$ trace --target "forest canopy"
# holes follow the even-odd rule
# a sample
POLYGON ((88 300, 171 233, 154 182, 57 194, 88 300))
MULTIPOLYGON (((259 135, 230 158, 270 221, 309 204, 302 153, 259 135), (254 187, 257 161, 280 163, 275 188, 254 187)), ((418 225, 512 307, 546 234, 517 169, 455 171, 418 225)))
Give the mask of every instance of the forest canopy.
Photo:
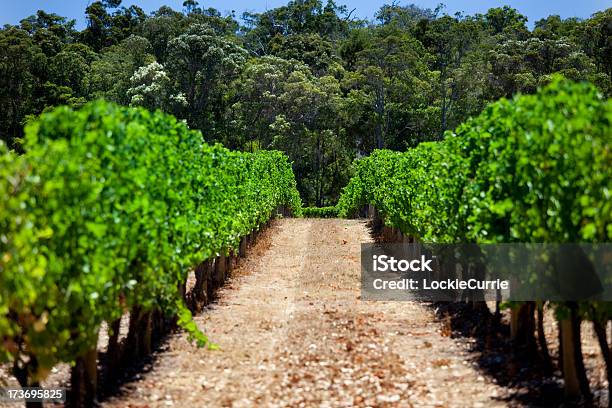
POLYGON ((371 21, 357 19, 348 7, 329 0, 296 0, 266 12, 223 15, 217 9, 200 7, 197 1, 186 0, 181 11, 164 6, 148 15, 138 6, 123 7, 120 0, 92 1, 85 11, 87 28, 77 31, 75 21, 42 10, 14 25, 5 25, 0 31, 0 139, 19 152, 24 126, 31 117, 61 104, 79 108, 88 101, 101 98, 124 105, 140 106, 169 113, 201 132, 207 142, 222 142, 227 148, 245 150, 276 149, 284 151, 291 160, 304 203, 319 206, 334 204, 350 177, 352 161, 379 148, 403 151, 425 141, 442 140, 446 131, 479 114, 490 102, 519 93, 533 93, 558 73, 572 80, 592 82, 604 96, 612 96, 612 7, 583 20, 552 15, 536 22, 530 31, 526 17, 517 10, 507 6, 474 15, 446 15, 442 6, 433 10, 393 3, 382 6, 371 21))

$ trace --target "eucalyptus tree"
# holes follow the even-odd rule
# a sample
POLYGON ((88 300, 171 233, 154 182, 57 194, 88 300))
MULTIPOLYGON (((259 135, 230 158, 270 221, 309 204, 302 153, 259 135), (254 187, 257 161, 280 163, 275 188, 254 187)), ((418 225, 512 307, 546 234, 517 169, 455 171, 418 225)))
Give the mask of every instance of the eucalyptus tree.
POLYGON ((254 13, 244 12, 242 18, 244 23, 241 29, 244 35, 245 47, 255 55, 265 55, 270 53, 272 43, 280 37, 308 34, 317 34, 326 40, 334 42, 346 37, 353 26, 362 24, 362 22, 352 19, 352 12, 345 6, 339 6, 332 0, 328 0, 325 4, 320 0, 291 0, 286 5, 261 13, 254 13))
POLYGON ((270 53, 288 60, 293 59, 303 62, 310 67, 315 75, 322 76, 334 69, 334 66, 340 64, 341 60, 336 54, 334 45, 330 40, 320 36, 318 33, 310 33, 306 34, 296 34, 285 36, 275 36, 270 43, 270 53))
POLYGON ((39 79, 44 69, 47 59, 41 48, 34 42, 27 32, 16 27, 8 27, 0 31, 0 138, 12 147, 16 146, 17 140, 23 133, 22 129, 26 115, 32 113, 36 104, 36 95, 40 93, 41 85, 39 79))
POLYGON ((608 96, 612 95, 612 7, 605 10, 594 13, 592 17, 586 20, 579 28, 579 42, 586 54, 593 59, 597 65, 600 72, 607 76, 607 86, 606 90, 608 96))
POLYGON ((307 203, 322 206, 335 202, 340 193, 340 189, 348 180, 348 168, 353 158, 350 146, 344 138, 344 131, 342 122, 343 100, 340 82, 333 76, 316 77, 306 70, 298 70, 290 73, 278 100, 282 110, 270 126, 273 137, 271 147, 284 150, 294 162, 294 171, 298 180, 298 189, 307 203))
POLYGON ((349 165, 354 156, 352 145, 345 137, 343 117, 345 101, 339 81, 333 76, 316 77, 307 65, 295 60, 286 60, 272 55, 250 60, 239 78, 234 81, 230 93, 232 102, 227 119, 232 126, 225 143, 251 150, 259 149, 279 149, 285 151, 293 162, 294 170, 297 175, 298 187, 305 201, 311 204, 321 205, 334 201, 338 196, 340 187, 347 181, 349 165))
POLYGON ((36 14, 28 17, 20 21, 19 27, 27 32, 31 36, 33 41, 40 47, 47 56, 51 56, 59 52, 67 44, 74 42, 77 36, 77 32, 75 29, 76 20, 71 20, 53 13, 47 13, 42 10, 38 10, 36 14))
POLYGON ((220 136, 225 126, 223 122, 223 114, 225 109, 224 96, 227 91, 229 83, 238 76, 246 61, 247 53, 237 42, 235 38, 220 35, 207 25, 196 24, 189 27, 186 32, 171 40, 168 45, 168 60, 166 64, 168 73, 175 83, 177 90, 185 96, 188 108, 185 112, 185 117, 192 128, 201 129, 206 138, 216 138, 220 136))
POLYGON ((459 13, 452 17, 447 15, 434 19, 422 19, 415 28, 416 36, 423 44, 431 55, 430 65, 435 74, 436 104, 439 108, 439 134, 442 135, 446 130, 459 124, 464 117, 455 115, 455 111, 461 112, 465 110, 457 106, 466 102, 465 97, 478 81, 479 77, 473 77, 471 81, 462 81, 462 75, 464 66, 471 55, 479 46, 482 39, 482 32, 477 21, 471 18, 465 18, 459 13))
POLYGON ((151 45, 147 39, 136 35, 132 35, 118 44, 107 48, 103 53, 99 54, 99 58, 91 64, 91 96, 95 98, 104 98, 125 105, 129 104, 127 92, 130 86, 130 79, 137 69, 154 61, 154 57, 151 53, 152 49, 151 45))
POLYGON ((499 44, 489 52, 487 57, 491 68, 489 88, 489 97, 493 100, 502 97, 510 97, 517 92, 532 93, 542 86, 549 82, 551 73, 560 73, 569 78, 577 81, 593 79, 596 72, 596 66, 585 54, 576 49, 576 45, 566 38, 556 39, 548 39, 530 38, 526 40, 508 40, 499 44))
POLYGON ((123 0, 102 0, 89 3, 85 11, 87 19, 87 27, 80 33, 82 41, 98 52, 106 47, 117 44, 131 35, 135 32, 137 26, 146 20, 147 16, 140 7, 133 5, 129 7, 120 7, 123 0))
POLYGON ((355 63, 355 71, 344 81, 347 92, 356 91, 362 94, 361 102, 366 102, 363 112, 373 130, 374 140, 364 142, 365 151, 386 146, 402 148, 410 135, 420 134, 423 129, 422 118, 429 115, 428 107, 430 106, 432 75, 426 64, 426 53, 421 43, 404 30, 392 24, 370 29, 368 37, 360 38, 359 51, 354 52, 355 63))

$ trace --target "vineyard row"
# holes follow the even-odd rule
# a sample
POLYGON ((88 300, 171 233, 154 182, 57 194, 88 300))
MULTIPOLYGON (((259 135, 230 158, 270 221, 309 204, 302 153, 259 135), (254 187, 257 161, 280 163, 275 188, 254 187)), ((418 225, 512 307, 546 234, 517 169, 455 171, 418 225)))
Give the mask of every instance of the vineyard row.
POLYGON ((151 325, 173 319, 201 346, 211 345, 205 335, 198 329, 184 300, 185 284, 189 271, 196 267, 196 297, 204 297, 206 281, 213 279, 209 289, 222 283, 228 262, 245 249, 246 239, 282 207, 299 214, 301 206, 291 165, 283 154, 275 151, 237 152, 203 142, 202 135, 171 116, 142 109, 128 108, 100 101, 88 104, 78 110, 63 107, 42 115, 27 126, 23 145, 25 153, 18 155, 0 146, 0 362, 12 364, 14 374, 22 386, 37 386, 59 362, 73 363, 72 384, 74 398, 95 398, 89 389, 96 367, 95 353, 100 327, 106 321, 112 329, 107 354, 113 354, 121 316, 130 311, 130 332, 128 342, 141 349, 149 349, 151 325))
MULTIPOLYGON (((612 241, 612 104, 601 96, 594 86, 584 83, 576 84, 556 77, 551 84, 532 95, 519 95, 510 100, 503 99, 487 107, 480 116, 467 121, 440 141, 424 143, 404 153, 381 150, 357 162, 355 175, 344 191, 336 208, 341 216, 355 215, 367 204, 374 207, 376 216, 386 226, 387 236, 420 240, 426 243, 599 243, 612 241)), ((580 320, 592 320, 607 366, 609 384, 612 384, 612 362, 605 328, 612 315, 612 303, 597 301, 548 303, 555 309, 561 332, 561 350, 558 366, 564 375, 566 392, 571 397, 590 398, 590 393, 580 350, 580 320)), ((546 299, 541 301, 510 304, 512 341, 518 349, 536 351, 545 365, 551 362, 544 338, 533 334, 541 328, 541 318, 536 324, 534 316, 537 310, 539 316, 546 299)), ((538 275, 534 271, 528 279, 538 284, 538 275)))

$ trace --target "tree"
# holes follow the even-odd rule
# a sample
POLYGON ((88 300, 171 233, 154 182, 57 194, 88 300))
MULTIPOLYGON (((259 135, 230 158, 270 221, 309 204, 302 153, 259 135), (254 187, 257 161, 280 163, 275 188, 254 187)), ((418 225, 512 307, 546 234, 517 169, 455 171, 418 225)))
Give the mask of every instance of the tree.
POLYGON ((571 38, 574 39, 578 28, 581 24, 579 19, 575 18, 562 19, 557 15, 553 15, 543 18, 535 22, 534 26, 533 35, 541 39, 557 39, 563 37, 571 38))
POLYGON ((34 43, 26 31, 15 27, 9 27, 0 31, 0 138, 12 147, 16 147, 17 139, 21 137, 23 133, 22 129, 26 115, 32 113, 36 103, 35 97, 42 87, 38 77, 46 63, 46 57, 40 47, 34 43))
POLYGON ((545 39, 531 38, 527 40, 508 40, 498 45, 487 54, 492 73, 489 87, 490 99, 496 99, 502 97, 510 97, 517 92, 530 93, 535 92, 538 87, 548 83, 550 74, 558 72, 574 80, 586 80, 592 77, 596 68, 586 55, 576 51, 574 45, 566 39, 545 39))
POLYGON ((226 141, 231 145, 248 149, 283 149, 294 163, 294 171, 299 175, 298 188, 307 203, 321 206, 335 201, 339 194, 339 188, 347 180, 350 161, 354 158, 353 148, 345 137, 343 122, 343 99, 339 81, 331 76, 315 77, 307 65, 294 60, 286 60, 272 55, 249 61, 240 77, 233 83, 231 89, 232 103, 228 120, 232 125, 226 141))
POLYGON ((282 37, 303 34, 317 34, 330 41, 335 41, 345 37, 348 33, 350 27, 355 24, 359 25, 360 21, 355 23, 350 20, 350 14, 345 6, 337 6, 333 0, 328 0, 324 7, 322 0, 291 0, 284 6, 270 10, 260 14, 248 13, 243 13, 243 19, 246 23, 243 27, 245 47, 251 52, 257 55, 264 55, 270 52, 271 43, 278 36, 282 37))
POLYGON ((87 47, 78 44, 83 47, 73 46, 67 47, 62 51, 50 58, 48 67, 49 73, 49 81, 45 84, 48 88, 46 92, 48 94, 45 104, 50 106, 66 104, 74 106, 78 106, 85 103, 89 95, 90 65, 93 59, 87 52, 87 47))
POLYGON ((111 16, 109 14, 104 4, 100 1, 96 1, 87 6, 86 10, 87 22, 87 27, 81 34, 82 41, 98 52, 104 47, 112 45, 110 37, 111 16))
POLYGON ((53 13, 47 13, 39 9, 36 14, 28 17, 20 21, 20 28, 26 31, 31 36, 33 40, 43 51, 47 56, 51 56, 59 52, 65 45, 74 41, 76 36, 75 25, 75 20, 70 20, 53 13))
POLYGON ((334 65, 341 63, 335 54, 333 44, 329 41, 323 39, 320 35, 316 34, 298 34, 287 36, 276 36, 271 42, 270 53, 285 59, 294 59, 303 62, 309 66, 317 76, 325 75, 334 65))
POLYGON ((137 36, 131 36, 119 44, 108 48, 91 66, 91 80, 92 91, 91 93, 93 97, 102 97, 121 104, 126 105, 130 102, 127 95, 127 91, 130 86, 130 79, 134 73, 138 68, 153 62, 154 58, 151 54, 151 46, 147 39, 137 36))
POLYGON ((105 48, 119 43, 133 34, 138 26, 146 19, 146 15, 142 9, 137 6, 124 7, 118 8, 121 4, 122 0, 104 0, 102 1, 96 1, 88 5, 86 9, 87 23, 87 28, 81 33, 82 41, 98 52, 105 48))
POLYGON ((173 10, 165 6, 155 12, 140 25, 138 29, 138 33, 149 41, 152 47, 152 51, 155 56, 157 61, 163 64, 166 60, 168 42, 172 39, 179 36, 186 29, 186 17, 182 14, 173 10))
POLYGON ((185 13, 186 14, 190 14, 194 12, 199 4, 197 1, 193 0, 186 0, 183 2, 183 6, 185 13))
POLYGON ((188 105, 185 117, 191 127, 202 130, 207 137, 216 137, 223 129, 224 96, 229 82, 237 77, 246 59, 246 51, 229 38, 217 35, 214 30, 205 25, 197 24, 190 27, 187 32, 170 41, 168 48, 168 61, 166 65, 169 75, 176 83, 177 90, 185 95, 188 105))
POLYGON ((422 20, 428 21, 433 20, 437 17, 442 8, 441 4, 434 10, 427 8, 421 8, 413 4, 406 6, 401 6, 394 2, 391 4, 385 4, 378 10, 375 16, 376 20, 382 25, 394 24, 403 29, 409 29, 422 20))
POLYGON ((494 35, 503 34, 506 36, 511 36, 524 39, 529 35, 526 25, 528 20, 527 17, 521 14, 515 9, 508 6, 504 6, 500 8, 490 8, 485 15, 481 16, 484 27, 490 31, 494 35))
POLYGON ((612 95, 612 65, 612 7, 603 11, 595 13, 592 17, 584 22, 578 30, 579 40, 583 50, 589 57, 593 58, 600 71, 608 77, 606 90, 608 95, 612 95))
POLYGON ((410 134, 421 134, 420 118, 427 108, 427 99, 431 91, 428 81, 431 74, 424 62, 425 53, 421 44, 402 30, 392 25, 373 28, 370 39, 363 49, 356 54, 356 72, 347 78, 345 85, 349 91, 357 89, 366 92, 369 105, 364 112, 373 128, 374 142, 362 141, 366 150, 388 146, 399 148, 405 147, 404 142, 410 134))
POLYGON ((131 106, 142 106, 152 111, 158 109, 170 113, 178 113, 187 106, 187 102, 182 94, 173 94, 172 82, 162 65, 156 62, 138 68, 130 79, 130 87, 127 92, 131 106))
MULTIPOLYGON (((455 110, 477 113, 477 109, 463 108, 456 106, 466 102, 467 93, 476 85, 470 81, 462 81, 463 68, 466 57, 470 56, 472 50, 480 45, 481 39, 481 32, 478 24, 474 19, 464 18, 461 14, 457 14, 454 18, 449 16, 443 16, 433 20, 421 20, 419 27, 419 39, 432 55, 431 69, 436 72, 436 88, 438 95, 440 116, 439 123, 439 136, 443 135, 445 131, 459 124, 465 115, 454 115, 455 110)), ((479 78, 471 78, 477 81, 479 78)))
POLYGON ((308 67, 304 64, 272 56, 264 56, 247 62, 241 74, 232 84, 228 93, 230 104, 227 114, 227 119, 230 125, 225 141, 229 146, 251 150, 257 145, 267 149, 272 143, 272 138, 269 130, 270 126, 281 112, 280 98, 291 73, 295 71, 302 71, 309 73, 308 67))
POLYGON ((331 76, 315 77, 308 71, 303 69, 290 72, 279 100, 282 111, 270 126, 273 139, 270 147, 284 150, 294 162, 294 171, 298 181, 298 189, 306 203, 318 206, 324 206, 336 201, 340 192, 340 188, 348 179, 348 169, 352 159, 351 150, 345 142, 341 119, 342 103, 342 94, 339 81, 331 76))
POLYGON ((289 0, 285 5, 259 13, 244 13, 239 24, 233 10, 226 15, 195 0, 180 1, 177 11, 165 5, 149 15, 136 5, 123 5, 121 0, 92 0, 85 9, 87 28, 77 31, 74 21, 42 10, 20 21, 19 27, 5 26, 0 33, 0 137, 13 146, 22 133, 21 127, 30 117, 58 105, 78 106, 97 98, 171 112, 194 128, 202 130, 205 138, 243 149, 276 148, 289 152, 298 173, 300 190, 309 203, 332 203, 353 158, 383 147, 396 150, 411 148, 424 141, 441 139, 446 131, 479 114, 491 101, 519 93, 532 93, 556 72, 574 80, 593 82, 604 95, 612 95, 611 28, 612 9, 603 10, 584 20, 553 15, 537 21, 531 33, 526 26, 527 18, 517 10, 508 6, 489 9, 486 13, 467 16, 462 14, 448 15, 442 5, 432 9, 392 2, 383 5, 369 22, 357 19, 351 10, 334 0, 289 0))

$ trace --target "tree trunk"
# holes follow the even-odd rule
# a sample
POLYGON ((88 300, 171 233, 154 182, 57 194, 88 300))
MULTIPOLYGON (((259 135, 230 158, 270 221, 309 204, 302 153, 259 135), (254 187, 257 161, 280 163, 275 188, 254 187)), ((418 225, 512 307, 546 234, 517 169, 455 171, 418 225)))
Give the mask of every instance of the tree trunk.
POLYGON ((148 356, 152 353, 152 311, 148 311, 144 313, 139 321, 139 339, 140 343, 138 348, 141 354, 138 356, 142 358, 148 356))
POLYGON ((96 402, 97 380, 97 349, 94 347, 81 356, 77 358, 75 366, 71 369, 71 382, 70 407, 90 407, 94 406, 96 402))
MULTIPOLYGON (((28 408, 44 408, 44 406, 43 402, 37 401, 28 401, 25 403, 25 407, 28 408)), ((37 387, 40 385, 31 385, 37 387)))
POLYGON ((529 301, 521 304, 517 307, 513 307, 511 310, 511 339, 515 348, 521 351, 525 351, 529 354, 534 354, 537 349, 535 337, 535 326, 536 326, 534 314, 535 310, 535 302, 529 301))
POLYGON ((123 357, 128 360, 134 356, 139 356, 140 352, 139 347, 141 343, 139 339, 140 335, 139 331, 140 325, 139 321, 142 315, 142 307, 135 305, 130 312, 129 325, 127 337, 126 342, 126 346, 124 350, 123 357))
POLYGON ((538 341, 543 362, 543 366, 546 374, 549 375, 553 372, 552 362, 548 348, 545 335, 544 326, 544 303, 538 300, 537 305, 537 325, 538 341))
POLYGON ((227 266, 227 259, 226 254, 222 253, 216 260, 215 265, 215 270, 213 279, 215 288, 221 287, 225 279, 227 266))
POLYGON ((559 346, 558 353, 558 369, 562 374, 564 373, 563 362, 564 349, 563 348, 563 336, 562 321, 558 321, 557 323, 558 335, 558 342, 559 346))
POLYGON ((14 377, 16 378, 21 387, 28 387, 29 385, 29 381, 28 368, 29 364, 24 365, 26 366, 21 366, 19 365, 17 360, 15 360, 13 364, 12 372, 14 377))
POLYGON ((375 127, 376 143, 376 149, 383 149, 384 147, 383 122, 385 114, 384 88, 384 86, 380 86, 377 92, 375 106, 375 112, 377 113, 378 119, 375 127))
MULTIPOLYGON (((35 356, 30 356, 29 362, 21 367, 16 360, 14 364, 12 370, 13 374, 19 383, 22 388, 29 387, 40 387, 40 382, 31 380, 31 375, 36 372, 38 368, 38 364, 37 360, 35 356)), ((43 408, 43 403, 41 402, 26 402, 26 408, 43 408)))
MULTIPOLYGON (((42 408, 44 407, 44 403, 39 401, 28 401, 25 403, 25 407, 28 408, 42 408)), ((40 383, 38 381, 34 381, 28 386, 31 387, 40 387, 40 383)))
POLYGON ((586 374, 581 348, 580 331, 580 318, 578 315, 578 305, 574 302, 569 302, 570 316, 560 322, 561 329, 563 370, 566 397, 573 399, 578 399, 582 396, 585 400, 590 401, 592 398, 588 381, 586 374))
MULTIPOLYGON (((501 322, 501 310, 500 305, 501 301, 496 299, 495 303, 494 320, 493 318, 495 329, 496 331, 499 327, 501 322)), ((498 288, 496 291, 496 296, 498 299, 501 298, 501 292, 498 288)))
POLYGON ((247 241, 246 237, 242 237, 239 247, 239 256, 242 257, 246 257, 247 251, 247 241))
POLYGON ((109 340, 106 354, 105 371, 105 380, 108 384, 109 379, 112 378, 117 371, 120 365, 121 353, 119 340, 121 317, 110 323, 108 331, 109 331, 109 340))
POLYGON ((600 321, 593 321, 593 325, 605 363, 608 386, 608 407, 612 407, 612 357, 610 353, 610 348, 608 343, 606 329, 607 321, 602 322, 600 321))
POLYGON ((230 251, 228 256, 227 257, 226 277, 226 278, 230 276, 235 266, 235 255, 233 250, 231 251, 230 251))
POLYGON ((563 374, 565 386, 565 397, 572 399, 578 399, 581 395, 575 359, 574 347, 575 339, 575 334, 573 330, 571 318, 561 320, 560 324, 562 344, 562 353, 560 357, 562 358, 563 374))
POLYGON ((160 340, 164 336, 167 331, 166 326, 166 317, 161 309, 153 309, 152 326, 152 332, 153 340, 156 341, 160 340))
POLYGON ((208 302, 212 301, 214 294, 215 284, 214 280, 216 267, 217 259, 212 259, 208 262, 210 262, 209 267, 209 271, 206 277, 207 282, 206 287, 207 302, 208 302))
POLYGON ((195 309, 199 311, 201 306, 208 303, 207 288, 208 280, 208 276, 211 272, 212 260, 206 260, 199 265, 196 269, 196 282, 193 291, 194 295, 194 299, 197 305, 195 309))
POLYGON ((322 166, 323 166, 322 142, 319 133, 317 138, 316 159, 316 169, 317 178, 316 193, 315 202, 317 207, 322 207, 322 195, 323 175, 322 166))

